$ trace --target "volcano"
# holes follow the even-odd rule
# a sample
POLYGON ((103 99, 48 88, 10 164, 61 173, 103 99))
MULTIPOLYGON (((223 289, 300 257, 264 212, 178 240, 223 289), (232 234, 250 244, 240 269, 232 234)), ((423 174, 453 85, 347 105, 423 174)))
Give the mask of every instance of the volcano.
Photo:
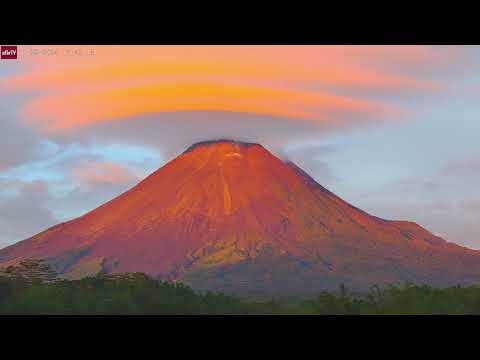
POLYGON ((0 251, 0 266, 5 267, 26 259, 45 259, 62 277, 74 279, 102 272, 111 273, 142 272, 163 280, 178 280, 198 290, 211 290, 244 295, 311 295, 323 290, 335 290, 342 283, 351 289, 362 291, 373 285, 408 281, 441 287, 458 284, 480 283, 480 252, 445 241, 413 222, 385 220, 371 215, 347 203, 322 186, 294 164, 280 160, 260 145, 226 140, 196 143, 179 156, 121 195, 79 218, 57 225, 43 232, 0 251))

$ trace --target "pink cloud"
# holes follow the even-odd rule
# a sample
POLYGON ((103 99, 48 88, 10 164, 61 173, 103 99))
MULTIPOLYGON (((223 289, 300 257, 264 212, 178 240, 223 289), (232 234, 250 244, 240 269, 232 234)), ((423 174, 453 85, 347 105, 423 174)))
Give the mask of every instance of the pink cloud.
POLYGON ((86 162, 72 171, 73 175, 79 180, 82 185, 89 187, 105 184, 116 185, 120 185, 140 179, 126 167, 118 164, 107 162, 86 162))

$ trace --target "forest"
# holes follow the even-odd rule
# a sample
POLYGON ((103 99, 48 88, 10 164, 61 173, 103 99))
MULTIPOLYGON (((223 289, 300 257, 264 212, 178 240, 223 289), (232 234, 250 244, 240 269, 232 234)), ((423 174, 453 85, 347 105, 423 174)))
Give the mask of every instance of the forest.
POLYGON ((442 289, 408 283, 383 287, 373 286, 368 293, 362 295, 352 294, 343 284, 335 293, 323 292, 312 298, 284 301, 280 299, 256 300, 209 292, 201 293, 196 292, 184 284, 160 281, 141 273, 133 273, 112 275, 102 274, 77 280, 57 279, 46 269, 37 264, 27 264, 32 270, 26 276, 25 272, 9 270, 0 273, 0 314, 31 315, 223 315, 420 315, 443 314, 480 314, 480 287, 475 286, 467 287, 456 286, 442 289))

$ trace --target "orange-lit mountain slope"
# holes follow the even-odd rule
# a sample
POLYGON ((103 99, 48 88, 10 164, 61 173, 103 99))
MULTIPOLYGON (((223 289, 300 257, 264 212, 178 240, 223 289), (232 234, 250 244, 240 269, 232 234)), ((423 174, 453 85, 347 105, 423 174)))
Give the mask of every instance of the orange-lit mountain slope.
POLYGON ((401 281, 409 281, 440 286, 480 282, 480 253, 445 241, 412 222, 382 220, 352 206, 321 186, 292 163, 285 163, 257 144, 221 140, 196 144, 125 193, 81 217, 54 227, 0 251, 0 266, 7 266, 25 258, 45 258, 66 278, 77 278, 103 270, 109 272, 144 272, 160 278, 180 280, 199 290, 207 289, 249 295, 307 295, 326 289, 336 289, 341 282, 353 289, 366 289, 369 285, 401 281))

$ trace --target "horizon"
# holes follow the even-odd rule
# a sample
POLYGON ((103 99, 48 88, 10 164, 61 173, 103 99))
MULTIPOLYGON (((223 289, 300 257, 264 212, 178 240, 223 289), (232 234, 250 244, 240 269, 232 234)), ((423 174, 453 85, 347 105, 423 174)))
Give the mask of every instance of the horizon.
POLYGON ((5 119, 0 124, 0 224, 5 231, 0 236, 0 248, 14 244, 59 223, 81 216, 124 192, 198 142, 228 139, 258 144, 283 160, 288 158, 324 186, 350 204, 380 218, 412 221, 450 242, 480 250, 480 226, 476 220, 480 207, 480 194, 475 190, 480 178, 480 150, 477 143, 479 134, 480 46, 297 46, 294 51, 288 46, 148 46, 136 48, 144 56, 129 56, 129 46, 18 46, 18 60, 0 60, 0 111, 5 119), (33 49, 58 49, 57 55, 34 55, 33 49), (58 55, 74 48, 82 48, 86 54, 77 56, 58 55))

